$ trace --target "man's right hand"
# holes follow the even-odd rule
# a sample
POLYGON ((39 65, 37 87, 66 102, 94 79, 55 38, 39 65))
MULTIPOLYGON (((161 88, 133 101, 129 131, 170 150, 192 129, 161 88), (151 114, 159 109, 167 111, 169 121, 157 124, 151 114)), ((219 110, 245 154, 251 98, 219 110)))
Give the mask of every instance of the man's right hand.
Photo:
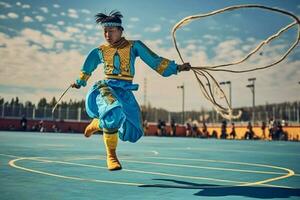
POLYGON ((80 89, 81 86, 75 83, 72 83, 71 86, 73 88, 80 89))

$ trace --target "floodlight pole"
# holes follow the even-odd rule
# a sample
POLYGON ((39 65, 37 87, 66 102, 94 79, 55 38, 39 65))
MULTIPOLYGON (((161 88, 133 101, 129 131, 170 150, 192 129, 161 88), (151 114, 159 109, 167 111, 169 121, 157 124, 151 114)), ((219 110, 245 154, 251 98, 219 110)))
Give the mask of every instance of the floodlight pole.
POLYGON ((252 108, 253 106, 252 111, 252 122, 254 125, 255 119, 255 82, 256 78, 250 78, 247 80, 251 82, 252 83, 248 85, 245 87, 249 87, 251 90, 253 99, 252 100, 252 108))
POLYGON ((185 97, 184 99, 185 93, 184 89, 185 90, 184 86, 184 82, 182 85, 176 87, 179 89, 182 89, 182 124, 184 125, 185 118, 184 103, 185 97))

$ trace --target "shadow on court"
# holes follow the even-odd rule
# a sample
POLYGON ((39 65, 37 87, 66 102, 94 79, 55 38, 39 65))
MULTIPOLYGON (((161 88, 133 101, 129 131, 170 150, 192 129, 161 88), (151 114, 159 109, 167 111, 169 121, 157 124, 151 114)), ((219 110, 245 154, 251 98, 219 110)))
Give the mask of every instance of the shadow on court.
POLYGON ((198 184, 190 182, 174 180, 172 179, 152 179, 155 180, 170 182, 175 183, 178 185, 171 184, 173 185, 163 184, 143 185, 138 187, 146 187, 165 188, 188 189, 199 189, 201 190, 193 195, 200 196, 216 197, 231 196, 239 196, 257 198, 265 199, 278 198, 288 198, 293 196, 296 197, 300 197, 300 188, 295 189, 285 188, 272 187, 258 186, 257 187, 253 186, 227 186, 208 184, 198 184))

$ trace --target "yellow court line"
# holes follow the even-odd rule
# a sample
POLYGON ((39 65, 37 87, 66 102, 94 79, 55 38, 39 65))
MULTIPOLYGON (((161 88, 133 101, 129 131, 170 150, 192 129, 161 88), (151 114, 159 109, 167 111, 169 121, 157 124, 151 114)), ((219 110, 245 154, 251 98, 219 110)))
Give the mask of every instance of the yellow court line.
MULTIPOLYGON (((16 159, 9 161, 9 165, 12 167, 23 170, 35 173, 61 178, 74 180, 83 181, 95 182, 104 183, 115 184, 124 185, 141 186, 145 184, 135 183, 125 182, 111 181, 94 179, 78 178, 80 177, 67 176, 51 173, 41 171, 18 166, 15 164, 17 161, 24 160, 35 160, 42 161, 44 160, 29 158, 20 158, 16 159)), ((51 160, 49 160, 45 162, 49 162, 51 160)), ((103 167, 103 168, 107 169, 104 167, 103 167)))
MULTIPOLYGON (((146 184, 136 183, 131 183, 116 181, 110 181, 94 179, 86 179, 77 177, 67 176, 60 175, 31 169, 19 166, 18 166, 14 163, 20 160, 37 160, 37 161, 58 163, 71 165, 89 167, 95 168, 106 169, 106 167, 102 167, 98 166, 83 164, 60 161, 58 161, 48 160, 30 157, 31 158, 21 158, 15 159, 9 162, 9 165, 23 170, 41 174, 52 176, 69 179, 87 181, 95 182, 108 183, 116 184, 129 185, 134 185, 139 186, 144 185, 146 184)), ((227 182, 231 183, 240 184, 235 186, 258 185, 263 185, 273 187, 287 188, 291 188, 292 187, 282 186, 272 185, 268 184, 255 182, 255 185, 251 182, 230 181, 230 180, 217 179, 204 177, 200 177, 188 176, 171 174, 156 172, 152 172, 139 170, 135 170, 123 169, 123 171, 132 172, 136 173, 151 174, 165 176, 176 177, 190 179, 207 180, 221 182, 227 182)), ((216 186, 219 187, 232 187, 232 185, 230 186, 216 186)), ((211 187, 206 187, 209 188, 213 188, 211 187)), ((215 186, 212 187, 215 188, 215 186)), ((267 180, 262 180, 265 181, 267 180)))
MULTIPOLYGON (((185 150, 200 151, 198 150, 207 151, 212 151, 212 149, 208 148, 191 147, 181 147, 183 148, 175 147, 171 147, 169 148, 165 148, 163 149, 178 150, 185 150)), ((258 153, 258 151, 244 150, 225 149, 213 149, 213 151, 229 152, 233 152, 246 153, 244 152, 251 153, 258 153)), ((263 154, 278 155, 285 155, 296 156, 300 156, 300 154, 294 153, 282 153, 266 152, 259 152, 259 154, 263 154)))
POLYGON ((244 185, 241 186, 259 185, 274 181, 287 178, 295 175, 294 171, 290 169, 276 166, 271 165, 259 164, 255 163, 239 162, 223 161, 217 160, 199 159, 189 159, 181 158, 163 157, 147 157, 150 158, 166 159, 175 160, 190 160, 197 161, 210 162, 214 162, 225 163, 242 165, 255 166, 277 169, 284 170, 282 171, 287 171, 288 173, 282 176, 277 177, 264 180, 251 183, 248 183, 244 185))
MULTIPOLYGON (((245 170, 233 168, 228 168, 208 167, 190 165, 180 164, 165 163, 161 163, 162 165, 179 166, 185 167, 206 169, 210 170, 233 171, 249 173, 271 174, 278 175, 284 175, 287 173, 279 172, 265 171, 249 170, 245 170)), ((257 165, 259 164, 251 163, 236 162, 226 161, 212 160, 198 159, 178 158, 157 157, 152 157, 146 156, 142 158, 146 158, 162 159, 171 160, 189 160, 205 162, 216 162, 232 164, 246 165, 255 166, 259 166, 257 165)), ((101 157, 105 158, 105 156, 100 156, 80 157, 71 157, 63 160, 67 161, 86 160, 98 160, 96 159, 104 160, 99 157, 101 157)), ((151 163, 146 163, 147 161, 140 161, 130 160, 126 159, 129 157, 125 157, 119 156, 120 160, 127 162, 141 162, 139 163, 145 162, 146 165, 147 164, 153 164, 150 162, 151 163)), ((295 174, 292 176, 300 176, 300 174, 295 174)), ((259 165, 260 167, 264 167, 260 165, 259 165)), ((267 167, 270 168, 271 165, 267 167)))
POLYGON ((265 171, 247 170, 238 169, 230 168, 226 168, 212 167, 208 167, 198 166, 182 164, 164 163, 157 162, 141 161, 132 160, 122 159, 126 162, 140 163, 145 164, 161 165, 166 166, 184 167, 189 168, 205 169, 212 170, 228 171, 239 172, 251 173, 270 174, 275 174, 277 175, 282 174, 286 174, 284 173, 273 172, 265 171))
MULTIPOLYGON (((95 182, 102 183, 114 184, 123 185, 137 186, 141 186, 150 185, 148 184, 132 183, 116 181, 110 181, 94 179, 88 179, 76 177, 59 175, 59 174, 50 173, 37 170, 35 170, 19 166, 18 166, 14 163, 20 160, 25 160, 29 158, 19 158, 17 159, 11 160, 9 163, 9 165, 15 168, 35 173, 61 178, 74 180, 81 181, 95 182)), ((191 189, 196 189, 215 188, 219 188, 234 187, 230 185, 228 186, 214 186, 210 187, 208 186, 192 187, 193 188, 191 189)), ((85 165, 91 167, 99 168, 103 169, 104 168, 106 169, 106 167, 92 166, 94 165, 85 165)), ((181 186, 175 185, 168 185, 171 187, 179 187, 181 186)), ((130 170, 122 169, 125 171, 133 171, 135 170, 130 170)), ((164 174, 160 173, 158 173, 162 175, 164 174)), ((40 160, 38 159, 33 159, 36 160, 40 160)), ((57 162, 59 161, 55 161, 53 162, 57 162)), ((78 164, 74 163, 72 164, 76 164, 76 165, 78 164)), ((188 188, 192 188, 190 187, 188 187, 188 188)))

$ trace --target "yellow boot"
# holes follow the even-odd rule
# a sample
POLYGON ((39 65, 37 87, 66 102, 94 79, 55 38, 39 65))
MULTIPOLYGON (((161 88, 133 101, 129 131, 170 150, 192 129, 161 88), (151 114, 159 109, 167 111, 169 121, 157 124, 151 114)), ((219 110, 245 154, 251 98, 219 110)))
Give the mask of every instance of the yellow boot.
POLYGON ((110 134, 104 133, 103 136, 104 143, 106 148, 107 158, 107 164, 108 170, 114 171, 112 170, 118 170, 122 169, 122 167, 117 157, 116 153, 116 149, 118 141, 118 134, 116 133, 110 134))
POLYGON ((101 129, 99 127, 99 119, 95 118, 96 119, 93 119, 91 123, 87 126, 84 132, 84 136, 87 137, 89 137, 93 134, 99 131, 101 131, 101 129))

